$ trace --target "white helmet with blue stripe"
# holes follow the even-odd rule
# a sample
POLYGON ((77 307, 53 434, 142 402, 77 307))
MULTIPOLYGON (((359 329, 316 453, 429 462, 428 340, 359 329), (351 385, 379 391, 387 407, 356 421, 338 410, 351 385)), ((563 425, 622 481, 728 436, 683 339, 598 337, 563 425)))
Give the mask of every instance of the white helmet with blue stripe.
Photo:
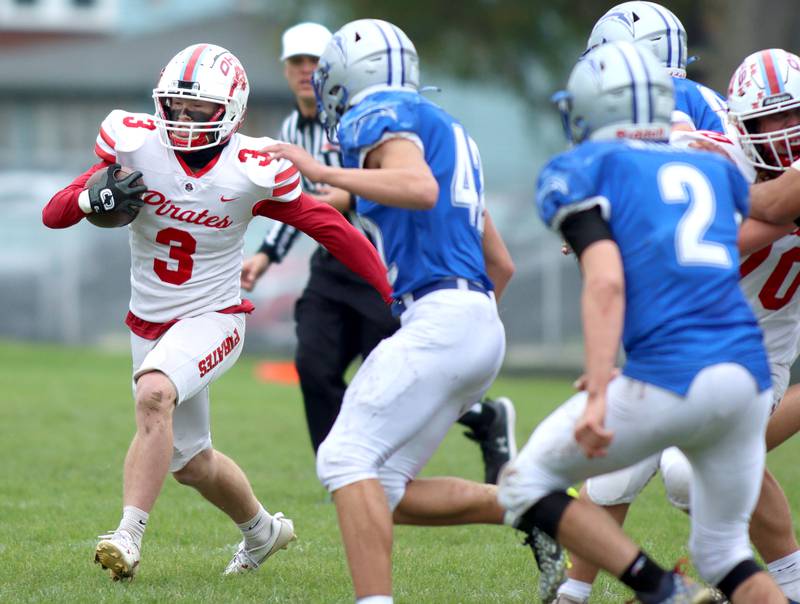
POLYGON ((587 42, 587 51, 606 42, 619 41, 628 41, 646 44, 666 68, 671 75, 677 77, 685 77, 687 61, 687 36, 684 26, 673 12, 655 2, 643 1, 628 1, 615 6, 605 13, 596 23, 587 42))
POLYGON ((249 85, 245 71, 239 60, 225 48, 211 44, 195 44, 184 49, 172 58, 162 71, 153 94, 155 105, 155 121, 162 145, 176 150, 191 151, 207 148, 224 143, 238 130, 244 118, 249 94, 249 85), (210 102, 219 106, 206 121, 176 121, 170 108, 171 100, 176 98, 210 102))
POLYGON ((588 140, 600 140, 621 138, 643 140, 667 140, 670 132, 671 114, 674 108, 674 93, 672 80, 646 45, 627 42, 609 42, 589 51, 573 68, 565 91, 557 93, 553 98, 561 112, 566 135, 571 142, 578 143, 588 140))
POLYGON ((369 94, 383 90, 417 90, 419 83, 419 64, 416 49, 406 34, 396 26, 385 21, 374 19, 362 19, 348 23, 336 32, 321 55, 313 80, 321 120, 326 128, 329 138, 334 139, 337 125, 346 110, 369 94))

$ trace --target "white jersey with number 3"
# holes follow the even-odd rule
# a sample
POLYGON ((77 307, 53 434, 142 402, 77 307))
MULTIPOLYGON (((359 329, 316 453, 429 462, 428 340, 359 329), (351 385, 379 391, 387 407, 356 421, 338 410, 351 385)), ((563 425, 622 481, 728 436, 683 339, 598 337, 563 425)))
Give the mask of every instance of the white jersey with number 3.
MULTIPOLYGON (((740 284, 752 307, 764 335, 764 342, 771 365, 793 363, 800 351, 800 297, 796 294, 800 283, 800 229, 779 239, 768 246, 743 258, 740 270, 742 276, 740 284)), ((755 181, 755 171, 744 155, 738 143, 727 136, 715 132, 699 131, 689 132, 675 131, 669 142, 678 146, 689 146, 692 142, 700 140, 714 145, 723 150, 737 165, 750 182, 755 181)))
POLYGON ((288 160, 275 160, 258 150, 276 141, 269 138, 253 138, 235 133, 220 154, 201 170, 193 172, 174 151, 161 146, 152 116, 115 110, 102 123, 95 150, 100 158, 141 172, 148 191, 142 196, 145 203, 136 219, 129 225, 131 254, 131 312, 144 321, 161 323, 240 305, 240 273, 243 255, 243 237, 257 202, 264 200, 290 202, 298 198, 301 192, 300 174, 288 160))

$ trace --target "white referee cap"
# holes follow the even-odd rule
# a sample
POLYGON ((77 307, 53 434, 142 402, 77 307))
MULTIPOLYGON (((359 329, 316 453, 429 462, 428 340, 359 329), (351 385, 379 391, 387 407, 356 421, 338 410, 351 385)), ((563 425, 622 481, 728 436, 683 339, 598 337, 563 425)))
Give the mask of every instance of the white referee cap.
POLYGON ((313 22, 303 22, 287 29, 283 34, 282 39, 282 51, 280 59, 283 61, 293 56, 302 55, 307 55, 317 57, 321 56, 328 42, 332 36, 331 32, 324 26, 313 22))

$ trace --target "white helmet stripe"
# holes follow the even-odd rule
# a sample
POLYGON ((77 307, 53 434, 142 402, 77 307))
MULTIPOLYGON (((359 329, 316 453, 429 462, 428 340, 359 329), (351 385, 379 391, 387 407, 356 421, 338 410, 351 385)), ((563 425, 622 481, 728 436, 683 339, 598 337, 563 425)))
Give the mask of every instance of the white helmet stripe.
POLYGON ((633 123, 649 123, 653 122, 654 111, 652 99, 652 79, 638 50, 634 47, 626 45, 619 45, 618 49, 622 55, 633 84, 632 106, 633 123))
POLYGON ((372 22, 379 30, 387 46, 388 66, 387 85, 392 86, 402 86, 405 82, 404 63, 402 53, 402 44, 398 35, 390 24, 379 20, 373 20, 372 22))

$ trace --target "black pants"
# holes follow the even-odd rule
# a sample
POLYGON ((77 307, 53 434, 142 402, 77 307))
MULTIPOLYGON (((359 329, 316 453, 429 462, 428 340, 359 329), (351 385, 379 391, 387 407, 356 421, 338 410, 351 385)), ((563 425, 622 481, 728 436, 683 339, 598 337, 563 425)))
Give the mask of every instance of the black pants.
POLYGON ((296 304, 295 311, 297 346, 295 361, 300 380, 309 432, 315 453, 328 434, 339 412, 347 385, 344 379, 345 370, 357 356, 365 358, 378 343, 395 332, 400 325, 375 290, 365 283, 359 281, 326 279, 324 285, 314 278, 315 268, 312 263, 312 276, 308 286, 296 304))

